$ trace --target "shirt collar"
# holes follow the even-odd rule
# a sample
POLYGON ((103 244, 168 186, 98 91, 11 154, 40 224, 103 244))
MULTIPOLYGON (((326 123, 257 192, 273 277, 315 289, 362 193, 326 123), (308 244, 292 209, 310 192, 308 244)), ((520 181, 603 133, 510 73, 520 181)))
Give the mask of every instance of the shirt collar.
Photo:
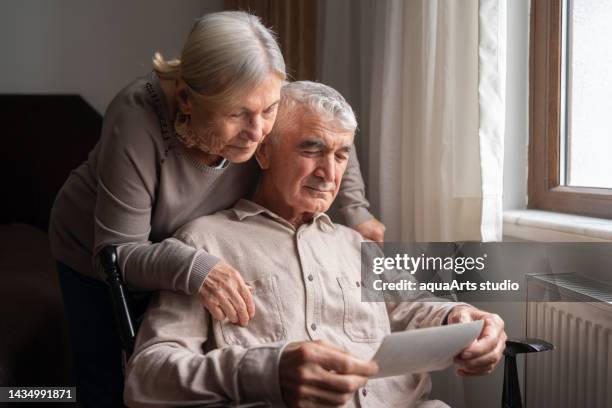
MULTIPOLYGON (((247 218, 258 215, 263 213, 280 222, 290 225, 288 221, 262 206, 252 201, 245 199, 241 199, 236 203, 232 209, 238 219, 241 221, 247 218)), ((324 232, 328 229, 322 226, 329 226, 332 230, 336 228, 334 224, 326 213, 316 213, 313 218, 310 224, 317 224, 324 232)))

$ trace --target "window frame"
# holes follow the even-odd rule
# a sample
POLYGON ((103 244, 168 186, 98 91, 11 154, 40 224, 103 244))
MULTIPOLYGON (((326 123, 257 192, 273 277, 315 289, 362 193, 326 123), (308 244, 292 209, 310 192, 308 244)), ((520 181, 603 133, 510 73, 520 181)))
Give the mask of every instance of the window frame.
POLYGON ((528 208, 592 216, 612 219, 612 189, 568 186, 561 185, 560 164, 561 131, 560 122, 561 109, 562 7, 562 0, 532 0, 530 22, 529 73, 529 147, 528 186, 528 208))

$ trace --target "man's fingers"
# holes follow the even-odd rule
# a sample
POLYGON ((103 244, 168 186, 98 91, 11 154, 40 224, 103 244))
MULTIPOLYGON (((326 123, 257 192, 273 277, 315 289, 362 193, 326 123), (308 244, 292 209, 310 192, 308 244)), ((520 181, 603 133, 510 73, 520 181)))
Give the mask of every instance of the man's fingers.
POLYGON ((367 362, 356 358, 344 351, 321 346, 321 353, 313 353, 313 362, 318 364, 326 370, 332 370, 341 374, 351 374, 368 377, 374 375, 378 370, 377 365, 371 361, 367 362))
POLYGON ((356 391, 367 383, 369 375, 374 374, 378 368, 375 363, 363 361, 352 356, 349 352, 323 341, 292 343, 287 345, 281 357, 279 368, 281 386, 285 400, 289 406, 321 406, 344 406, 354 395, 356 391))
POLYGON ((457 374, 463 376, 477 376, 489 374, 493 371, 495 367, 502 357, 505 346, 506 335, 503 332, 494 350, 480 357, 468 360, 458 359, 456 361, 461 367, 457 370, 457 374))
POLYGON ((503 332, 488 316, 485 320, 484 327, 479 338, 472 343, 461 353, 461 358, 466 359, 472 359, 483 355, 489 352, 496 347, 499 337, 503 332))
POLYGON ((318 340, 314 341, 314 343, 324 348, 329 350, 333 350, 343 354, 351 355, 349 351, 345 348, 339 346, 325 340, 321 339, 322 340, 318 340))
POLYGON ((344 405, 358 389, 367 383, 367 377, 355 375, 340 374, 328 371, 321 367, 315 364, 311 364, 307 367, 303 367, 295 371, 295 381, 291 378, 285 378, 281 380, 288 388, 295 387, 294 391, 299 399, 307 399, 334 406, 344 405))
POLYGON ((470 306, 460 305, 456 306, 450 311, 447 319, 449 323, 453 324, 460 323, 465 323, 470 322, 477 319, 473 314, 476 309, 470 306))
POLYGON ((458 317, 458 323, 468 323, 472 321, 474 321, 473 320, 469 312, 464 310, 464 311, 461 312, 458 317))
POLYGON ((498 315, 485 312, 475 308, 462 306, 458 306, 453 315, 449 316, 449 321, 454 322, 458 322, 484 320, 484 326, 478 338, 474 341, 455 358, 455 362, 461 366, 456 371, 459 376, 474 376, 485 375, 491 373, 502 356, 505 345, 506 335, 504 331, 504 322, 498 315))
POLYGON ((490 369, 482 371, 474 371, 474 372, 463 369, 457 369, 456 372, 459 376, 465 377, 482 376, 486 375, 491 374, 494 368, 495 367, 491 367, 490 369))
POLYGON ((506 334, 503 332, 493 350, 481 356, 471 359, 456 358, 455 362, 468 371, 477 370, 488 370, 490 366, 495 366, 503 356, 503 352, 505 348, 505 342, 507 338, 506 334))
POLYGON ((496 349, 484 355, 474 359, 468 360, 461 360, 455 361, 462 366, 460 367, 468 371, 477 370, 482 370, 488 367, 493 366, 499 361, 501 355, 500 351, 496 349))
POLYGON ((312 378, 308 379, 307 381, 319 388, 338 393, 352 393, 367 383, 368 378, 363 376, 348 374, 340 374, 326 370, 319 366, 314 371, 312 378))
POLYGON ((496 347, 497 339, 489 337, 485 337, 472 342, 460 355, 460 357, 465 360, 477 358, 486 354, 496 347))
POLYGON ((481 338, 486 336, 496 338, 500 335, 503 330, 503 321, 501 321, 501 324, 496 320, 494 316, 484 318, 484 326, 481 334, 481 338))

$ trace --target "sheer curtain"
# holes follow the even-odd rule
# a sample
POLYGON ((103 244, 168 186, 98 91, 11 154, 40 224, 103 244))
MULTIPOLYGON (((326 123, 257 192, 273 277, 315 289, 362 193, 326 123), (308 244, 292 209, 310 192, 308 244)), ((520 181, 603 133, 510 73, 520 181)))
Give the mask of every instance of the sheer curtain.
MULTIPOLYGON (((503 142, 505 124, 506 0, 343 0, 323 1, 319 2, 320 39, 320 80, 337 88, 357 110, 361 130, 357 142, 361 165, 373 211, 387 226, 386 241, 420 241, 501 240, 502 224, 503 142)), ((448 371, 434 375, 433 395, 456 407, 466 407, 463 381, 448 371)))
POLYGON ((466 240, 501 240, 502 206, 503 137, 505 106, 505 0, 388 0, 369 2, 361 1, 320 1, 322 29, 320 79, 344 92, 358 109, 361 131, 358 143, 362 165, 373 210, 387 226, 387 240, 451 241, 466 240))

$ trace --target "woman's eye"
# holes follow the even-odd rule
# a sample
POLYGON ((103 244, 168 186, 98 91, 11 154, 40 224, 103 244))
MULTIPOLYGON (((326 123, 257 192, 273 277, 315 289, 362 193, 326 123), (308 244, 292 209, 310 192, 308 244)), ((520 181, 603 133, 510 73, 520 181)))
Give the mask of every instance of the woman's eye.
POLYGON ((263 111, 263 113, 267 115, 271 114, 275 111, 276 107, 276 105, 275 105, 273 106, 272 106, 263 111))

